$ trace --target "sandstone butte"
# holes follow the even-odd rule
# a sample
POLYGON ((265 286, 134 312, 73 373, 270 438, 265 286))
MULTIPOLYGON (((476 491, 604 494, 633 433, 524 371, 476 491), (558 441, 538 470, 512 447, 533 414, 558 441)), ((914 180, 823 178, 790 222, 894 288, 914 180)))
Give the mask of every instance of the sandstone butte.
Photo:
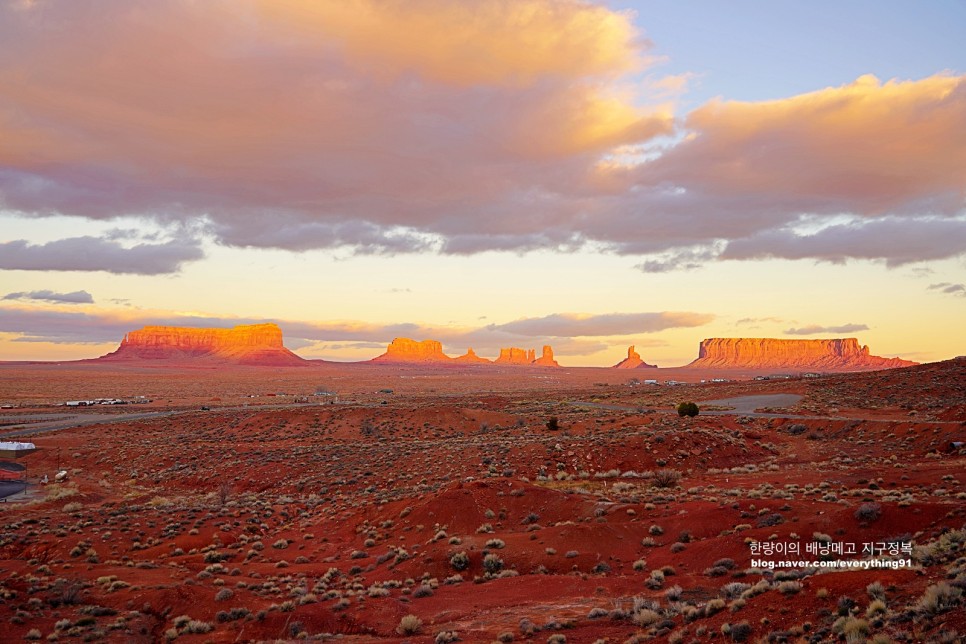
POLYGON ((917 363, 897 358, 886 358, 870 355, 868 346, 860 346, 856 338, 808 340, 774 339, 766 338, 712 338, 701 341, 698 358, 685 367, 690 368, 720 368, 785 369, 827 371, 848 371, 886 369, 911 366, 917 363))
POLYGON ((536 366, 559 367, 559 365, 553 356, 553 351, 551 345, 544 345, 542 351, 541 357, 532 361, 531 364, 536 366))
POLYGON ((522 366, 531 364, 535 359, 535 353, 534 349, 526 350, 514 347, 508 348, 501 348, 499 356, 494 362, 495 364, 506 365, 518 365, 522 366))
POLYGON ((552 348, 548 345, 543 347, 543 352, 540 358, 536 358, 534 349, 507 348, 501 349, 499 358, 492 362, 479 356, 470 348, 465 355, 455 358, 451 358, 443 353, 441 343, 434 340, 417 341, 407 338, 395 338, 388 346, 386 352, 369 361, 373 363, 442 364, 489 364, 519 366, 544 366, 555 367, 559 366, 553 357, 552 348))
POLYGON ((300 366, 310 364, 284 347, 281 329, 276 324, 267 323, 251 325, 241 325, 230 328, 199 328, 164 326, 146 326, 141 329, 126 334, 117 350, 97 359, 99 361, 119 361, 162 360, 173 362, 184 360, 218 362, 258 366, 300 366))
POLYGON ((657 366, 645 363, 640 356, 635 350, 635 346, 632 345, 628 347, 627 357, 612 368, 621 369, 650 368, 657 368, 657 366))
POLYGON ((386 352, 374 358, 369 362, 380 363, 447 363, 454 360, 442 352, 442 346, 439 341, 431 340, 417 341, 407 338, 394 338, 387 348, 386 352))
POLYGON ((454 362, 470 364, 491 364, 491 361, 476 354, 472 347, 468 348, 467 353, 454 359, 454 362))

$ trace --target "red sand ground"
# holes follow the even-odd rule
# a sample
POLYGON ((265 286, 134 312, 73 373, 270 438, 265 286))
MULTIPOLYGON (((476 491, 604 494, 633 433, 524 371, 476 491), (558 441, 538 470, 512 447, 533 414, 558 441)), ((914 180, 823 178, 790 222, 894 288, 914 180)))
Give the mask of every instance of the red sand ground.
MULTIPOLYGON (((827 641, 881 637, 883 641, 950 641, 966 632, 962 593, 966 585, 966 495, 961 482, 966 451, 950 446, 966 438, 966 360, 896 370, 819 378, 650 387, 628 385, 628 372, 602 369, 491 369, 332 365, 292 370, 28 365, 0 366, 0 400, 21 406, 0 416, 65 412, 44 405, 71 399, 149 396, 152 404, 71 411, 78 414, 180 410, 178 414, 90 425, 27 437, 42 449, 25 459, 32 478, 66 468, 70 480, 41 487, 32 503, 0 503, 0 640, 231 642, 304 638, 351 641, 441 641, 489 642, 501 639, 580 642, 673 641, 827 641), (802 555, 756 558, 813 560, 804 550, 821 535, 842 543, 914 543, 908 567, 859 570, 752 568, 749 541, 800 544, 802 555), (771 411, 802 418, 703 415, 684 420, 672 412, 678 401, 793 392, 805 397, 791 409, 771 411), (422 621, 412 636, 396 632, 407 614, 422 621), (875 604, 866 587, 881 582, 884 606, 875 604), (942 582, 946 599, 932 602, 929 589, 942 582), (549 417, 558 417, 559 430, 547 430, 549 417), (321 388, 337 395, 313 396, 321 388)), ((697 380, 711 375, 660 370, 660 379, 697 380)))

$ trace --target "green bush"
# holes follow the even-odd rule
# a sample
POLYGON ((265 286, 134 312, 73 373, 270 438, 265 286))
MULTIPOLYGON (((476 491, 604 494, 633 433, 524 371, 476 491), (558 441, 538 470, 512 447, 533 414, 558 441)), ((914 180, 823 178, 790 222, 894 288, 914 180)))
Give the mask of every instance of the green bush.
POLYGON ((699 407, 693 402, 683 402, 678 405, 677 410, 678 414, 682 417, 686 416, 691 417, 697 416, 699 413, 699 407))

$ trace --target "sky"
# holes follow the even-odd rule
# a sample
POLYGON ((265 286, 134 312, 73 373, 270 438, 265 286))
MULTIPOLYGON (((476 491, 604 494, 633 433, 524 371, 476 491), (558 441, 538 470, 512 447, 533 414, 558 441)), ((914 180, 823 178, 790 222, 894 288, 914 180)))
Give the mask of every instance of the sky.
POLYGON ((966 48, 962 44, 966 1, 812 3, 529 0, 209 0, 0 0, 0 360, 63 360, 96 357, 114 349, 125 332, 150 324, 223 327, 271 320, 283 328, 286 345, 304 357, 346 361, 374 358, 395 337, 440 340, 447 354, 495 357, 501 347, 551 347, 563 366, 609 366, 621 360, 632 343, 646 362, 675 367, 696 358, 699 340, 710 337, 857 338, 877 355, 933 362, 966 353, 966 48))

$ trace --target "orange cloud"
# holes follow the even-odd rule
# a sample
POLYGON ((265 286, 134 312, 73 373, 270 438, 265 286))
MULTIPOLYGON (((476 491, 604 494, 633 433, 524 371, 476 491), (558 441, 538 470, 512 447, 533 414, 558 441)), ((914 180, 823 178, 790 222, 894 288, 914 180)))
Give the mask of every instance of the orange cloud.
POLYGON ((629 14, 575 0, 505 0, 454 2, 447 0, 421 0, 413 3, 396 0, 266 0, 256 3, 257 10, 277 22, 288 32, 301 34, 300 46, 314 48, 322 41, 344 48, 348 60, 389 76, 409 72, 437 81, 464 86, 477 84, 526 85, 543 76, 571 78, 614 74, 634 70, 642 64, 638 35, 629 14))
POLYGON ((675 121, 671 107, 690 75, 631 84, 633 72, 651 63, 628 14, 578 0, 332 0, 213 0, 209 2, 101 0, 96 12, 85 3, 51 0, 0 7, 0 208, 24 216, 63 214, 97 219, 141 215, 163 225, 201 220, 211 240, 225 245, 303 250, 346 246, 361 252, 420 252, 471 253, 489 250, 576 249, 590 243, 620 253, 652 256, 639 265, 650 271, 677 270, 719 257, 725 247, 733 258, 768 256, 771 240, 781 240, 788 256, 882 259, 897 263, 954 256, 966 250, 966 242, 955 234, 936 252, 889 250, 882 255, 833 241, 835 218, 846 213, 876 224, 864 232, 921 229, 927 241, 961 226, 942 222, 961 215, 966 191, 966 76, 939 75, 916 81, 887 81, 862 76, 855 83, 774 101, 751 103, 716 100, 675 121), (804 219, 813 235, 798 243, 804 219), (661 110, 641 106, 667 100, 661 110))
POLYGON ((716 100, 694 111, 686 118, 686 128, 695 134, 645 171, 645 176, 724 194, 775 194, 786 200, 801 200, 800 210, 808 212, 849 212, 875 216, 927 199, 930 206, 944 211, 961 209, 966 189, 966 76, 939 75, 916 81, 881 81, 868 74, 845 86, 825 89, 781 100, 753 103, 716 100))
MULTIPOLYGON (((450 236, 454 231, 490 234, 489 227, 517 226, 519 209, 543 193, 553 198, 587 185, 589 163, 612 146, 637 143, 672 130, 672 117, 638 107, 635 95, 619 84, 620 75, 644 64, 639 39, 626 14, 577 1, 379 2, 130 2, 106 0, 98 12, 72 2, 41 2, 28 9, 0 8, 0 126, 3 206, 25 214, 59 213, 101 218, 135 214, 165 220, 207 217, 220 240, 229 244, 309 248, 343 244, 402 250, 425 247, 411 232, 450 236), (267 214, 276 219, 269 232, 262 230, 267 214)), ((547 206, 547 217, 556 218, 561 211, 547 206)))

